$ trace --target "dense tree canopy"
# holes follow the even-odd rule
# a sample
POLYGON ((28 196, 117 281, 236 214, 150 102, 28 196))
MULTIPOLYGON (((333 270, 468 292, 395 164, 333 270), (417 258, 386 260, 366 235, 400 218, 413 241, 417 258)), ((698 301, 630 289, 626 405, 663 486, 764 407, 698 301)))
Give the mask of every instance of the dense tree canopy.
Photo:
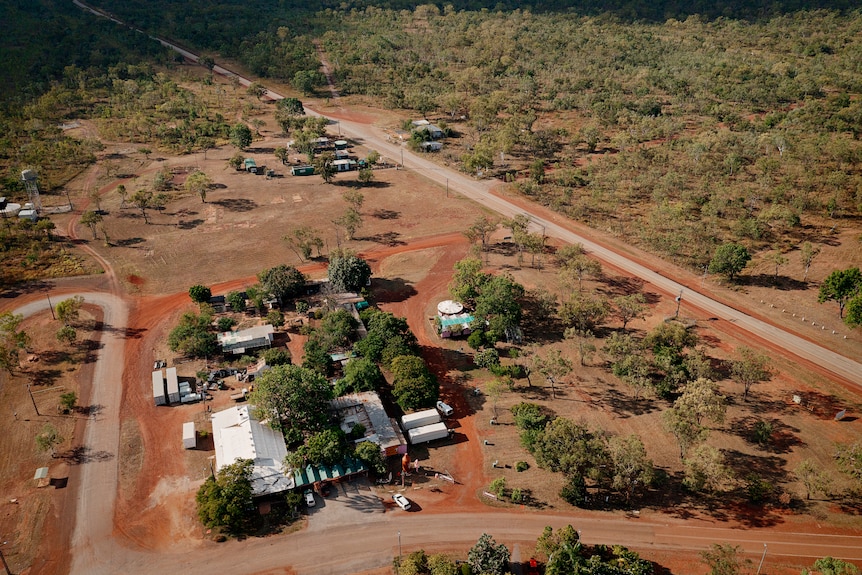
POLYGON ((423 358, 413 355, 395 357, 390 366, 393 376, 394 387, 393 392, 396 401, 401 408, 406 411, 412 410, 417 408, 432 407, 437 399, 439 394, 437 382, 433 375, 428 369, 423 358))
POLYGON ((371 276, 371 269, 367 262, 354 254, 348 252, 335 254, 330 257, 329 266, 327 271, 329 280, 332 286, 336 291, 343 292, 358 292, 364 288, 371 276))
POLYGON ((203 312, 199 315, 191 312, 187 312, 181 316, 179 324, 168 335, 168 345, 171 350, 190 357, 204 357, 212 355, 218 350, 218 339, 211 326, 212 318, 208 313, 203 312))
POLYGON ((282 264, 262 271, 258 274, 258 279, 265 290, 280 301, 291 298, 304 293, 304 288, 307 278, 294 267, 282 264))
POLYGON ((251 479, 253 468, 253 461, 239 459, 235 462, 221 468, 216 478, 211 477, 207 478, 196 494, 198 516, 203 524, 207 527, 224 527, 231 533, 240 534, 248 516, 249 508, 252 504, 252 492, 251 479))
POLYGON ((258 410, 262 419, 268 420, 270 426, 276 429, 283 429, 287 438, 294 441, 306 434, 322 431, 328 422, 328 403, 331 398, 331 389, 325 377, 314 371, 295 365, 278 365, 256 377, 255 388, 250 395, 249 400, 258 410))
POLYGON ((821 285, 818 298, 819 303, 827 301, 835 301, 839 307, 839 317, 843 317, 844 310, 847 302, 854 298, 862 292, 862 273, 858 267, 854 267, 843 270, 835 270, 828 275, 821 285))

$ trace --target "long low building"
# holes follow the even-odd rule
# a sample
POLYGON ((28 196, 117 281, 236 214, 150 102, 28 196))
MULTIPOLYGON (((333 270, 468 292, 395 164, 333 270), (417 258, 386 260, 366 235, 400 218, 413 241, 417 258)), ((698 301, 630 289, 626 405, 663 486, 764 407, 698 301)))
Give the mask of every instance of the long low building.
POLYGON ((233 331, 220 333, 217 337, 223 352, 227 354, 242 355, 249 351, 271 347, 273 339, 274 329, 273 325, 268 325, 258 326, 239 331, 233 331))
POLYGON ((212 414, 213 433, 216 455, 216 469, 219 470, 239 459, 249 459, 254 461, 251 482, 254 496, 271 495, 292 489, 296 486, 292 476, 284 474, 283 463, 287 450, 282 434, 257 420, 253 414, 253 405, 240 405, 212 414))

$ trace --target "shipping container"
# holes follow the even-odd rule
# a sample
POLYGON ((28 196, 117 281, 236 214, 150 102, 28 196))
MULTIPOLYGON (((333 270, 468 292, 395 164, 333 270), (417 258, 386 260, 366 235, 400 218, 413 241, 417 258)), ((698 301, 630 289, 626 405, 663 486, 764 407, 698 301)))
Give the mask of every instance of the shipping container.
POLYGON ((409 430, 408 433, 409 442, 413 445, 417 444, 445 438, 449 436, 449 430, 444 422, 436 423, 415 428, 409 430))
POLYGON ((435 409, 429 409, 405 415, 402 418, 402 428, 406 431, 415 428, 439 422, 441 421, 440 413, 435 409))

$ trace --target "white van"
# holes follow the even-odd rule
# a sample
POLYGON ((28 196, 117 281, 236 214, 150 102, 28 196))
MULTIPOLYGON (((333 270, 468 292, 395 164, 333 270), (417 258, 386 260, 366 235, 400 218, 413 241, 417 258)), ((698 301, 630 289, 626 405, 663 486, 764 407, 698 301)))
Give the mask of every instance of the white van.
POLYGON ((451 416, 454 411, 452 407, 445 403, 441 400, 438 400, 436 404, 437 409, 446 417, 451 416))

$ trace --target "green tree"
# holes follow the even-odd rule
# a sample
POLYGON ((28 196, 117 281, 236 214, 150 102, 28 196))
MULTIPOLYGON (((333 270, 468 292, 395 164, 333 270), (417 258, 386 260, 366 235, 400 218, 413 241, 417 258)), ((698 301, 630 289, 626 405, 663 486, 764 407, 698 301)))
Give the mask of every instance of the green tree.
POLYGON ((342 198, 351 206, 358 211, 360 210, 364 202, 364 194, 355 190, 349 190, 342 193, 342 198))
POLYGON ((703 561, 710 569, 709 575, 740 575, 750 565, 751 561, 743 557, 741 548, 737 546, 713 544, 710 550, 704 551, 701 554, 703 561))
POLYGON ((135 192, 131 198, 132 203, 139 209, 144 220, 145 224, 149 224, 147 209, 153 207, 154 196, 151 191, 142 189, 135 192))
POLYGON ((392 360, 390 368, 393 375, 393 393, 396 403, 405 411, 425 407, 432 407, 438 398, 438 388, 436 380, 427 367, 424 361, 418 356, 398 356, 392 360))
POLYGON ((77 340, 77 332, 73 326, 63 325, 56 333, 56 339, 61 343, 70 346, 77 340))
POLYGON ((357 230, 362 227, 363 221, 360 213, 354 207, 348 207, 342 216, 341 216, 332 222, 339 228, 343 228, 346 234, 346 239, 351 240, 353 239, 357 230))
POLYGON ((293 229, 288 235, 283 236, 283 239, 291 248, 301 260, 307 260, 311 258, 312 252, 312 248, 316 248, 318 256, 320 258, 320 251, 324 243, 318 231, 308 226, 301 226, 293 229))
POLYGON ((184 184, 185 190, 191 193, 199 195, 204 204, 206 201, 207 192, 212 185, 213 181, 207 174, 202 171, 197 170, 188 175, 184 184))
POLYGON ((204 67, 210 71, 212 71, 215 65, 215 62, 213 58, 208 56, 202 56, 198 58, 198 64, 204 67))
POLYGON ((416 355, 418 351, 418 344, 415 336, 410 330, 405 318, 397 317, 390 313, 374 309, 363 311, 363 319, 366 325, 367 336, 354 344, 354 351, 361 356, 388 367, 394 358, 404 355, 416 355))
POLYGON ((625 330, 628 323, 634 319, 645 319, 646 301, 644 295, 640 293, 621 296, 616 297, 612 300, 615 308, 617 317, 622 321, 622 329, 625 330))
POLYGON ((196 495, 198 517, 205 526, 211 528, 224 528, 231 534, 240 534, 247 520, 248 509, 252 506, 253 490, 251 480, 254 464, 253 460, 247 459, 238 459, 234 463, 226 465, 220 469, 216 478, 209 477, 199 489, 196 495))
POLYGON ((288 456, 292 468, 304 468, 307 464, 332 466, 341 462, 347 455, 346 435, 339 427, 329 427, 318 432, 312 433, 300 447, 292 454, 288 456))
POLYGON ((189 295, 193 302, 200 304, 208 303, 212 297, 212 293, 209 287, 198 284, 190 287, 188 291, 189 295))
POLYGON ((89 210, 82 213, 80 223, 90 228, 94 240, 97 240, 97 230, 98 226, 103 220, 102 215, 95 211, 89 210))
POLYGON ((711 380, 700 378, 686 384, 682 389, 682 393, 674 403, 674 406, 692 415, 699 426, 705 418, 717 424, 724 422, 726 410, 726 398, 719 393, 716 385, 711 380))
POLYGON ((683 484, 691 490, 697 492, 705 490, 711 492, 722 490, 733 476, 725 464, 724 455, 717 449, 711 446, 703 444, 698 446, 687 455, 684 460, 684 473, 683 484))
POLYGON ((228 166, 236 170, 240 170, 243 168, 245 159, 243 155, 239 153, 235 153, 228 161, 228 166))
POLYGON ((71 298, 65 299, 56 304, 55 311, 58 319, 65 325, 74 324, 79 318, 81 309, 84 302, 84 297, 78 295, 71 298))
POLYGON ((849 326, 854 327, 862 325, 862 292, 848 301, 846 305, 846 315, 843 322, 849 326))
POLYGON ((794 474, 798 480, 802 483, 806 490, 806 500, 810 500, 812 493, 820 493, 828 497, 831 492, 832 479, 826 471, 810 459, 804 459, 794 470, 794 474))
POLYGON ((562 356, 561 350, 552 349, 544 356, 534 355, 532 370, 541 373, 552 386, 552 395, 556 398, 555 385, 558 380, 568 375, 572 371, 573 367, 571 361, 562 356))
POLYGON ((286 147, 282 146, 277 146, 274 151, 274 154, 277 159, 283 163, 281 164, 286 164, 289 157, 289 151, 286 147))
POLYGON ((328 351, 345 350, 349 348, 356 335, 356 330, 358 323, 351 313, 341 307, 327 313, 323 317, 319 326, 310 338, 319 341, 322 348, 328 351))
POLYGON ((51 458, 56 458, 55 447, 60 444, 65 440, 54 426, 50 424, 45 424, 40 432, 35 439, 38 449, 42 452, 50 452, 51 458))
POLYGON ((216 335, 211 330, 212 317, 206 313, 196 314, 188 312, 181 316, 179 324, 168 335, 168 345, 171 350, 190 357, 206 357, 214 354, 218 348, 218 341, 216 335))
POLYGON ((840 444, 836 445, 836 457, 839 469, 857 480, 862 482, 862 442, 857 441, 856 443, 848 445, 840 444))
POLYGON ((572 278, 577 279, 578 292, 582 290, 582 280, 591 277, 596 277, 601 274, 602 268, 600 263, 584 254, 580 254, 567 259, 563 268, 560 272, 560 277, 565 283, 570 284, 572 278))
POLYGON ((608 452, 603 438, 585 427, 565 418, 558 417, 547 425, 534 444, 533 453, 539 466, 557 472, 561 472, 570 477, 578 476, 587 477, 597 480, 601 478, 608 464, 608 452))
POLYGON ((803 282, 807 281, 807 276, 811 265, 814 259, 819 255, 821 248, 810 243, 807 241, 801 245, 801 259, 804 270, 803 282))
POLYGON ((30 336, 24 331, 19 329, 20 325, 23 320, 23 315, 9 312, 0 313, 0 366, 10 374, 12 374, 14 369, 18 364, 19 350, 26 348, 30 341, 30 336))
POLYGON ((592 330, 606 319, 610 311, 610 305, 604 297, 594 294, 575 293, 566 301, 562 302, 558 313, 565 326, 574 328, 577 332, 584 333, 592 330))
POLYGON ((567 575, 581 572, 580 566, 584 563, 581 554, 582 548, 579 534, 570 524, 556 531, 556 534, 550 526, 545 527, 543 534, 537 539, 536 550, 537 554, 546 558, 545 574, 550 575, 567 575))
POLYGON ((769 367, 769 360, 768 356, 758 353, 752 349, 747 347, 742 347, 739 349, 740 359, 732 361, 730 367, 732 378, 744 386, 744 391, 743 400, 747 402, 747 396, 751 387, 755 384, 764 381, 768 381, 771 377, 772 373, 769 367))
POLYGON ((284 430, 287 438, 294 441, 306 434, 313 433, 325 429, 328 422, 328 403, 331 398, 331 389, 325 377, 318 373, 307 368, 293 365, 280 365, 271 368, 256 378, 255 387, 248 400, 258 409, 261 419, 268 419, 271 427, 284 430))
POLYGON ((247 88, 247 94, 255 98, 260 99, 265 95, 267 91, 266 87, 261 84, 257 82, 251 82, 247 88))
POLYGON ((257 276, 261 286, 281 303, 285 300, 304 293, 307 279, 305 275, 300 272, 294 267, 281 264, 280 265, 261 271, 257 276))
POLYGON ((361 185, 366 186, 373 182, 374 178, 374 170, 370 167, 364 167, 359 169, 358 176, 358 180, 361 185))
POLYGON ((709 432, 707 428, 698 422, 697 415, 691 409, 684 405, 675 405, 663 413, 662 417, 664 424, 667 429, 677 440, 680 450, 680 459, 684 460, 687 452, 690 447, 705 440, 709 432))
POLYGON ((506 486, 506 477, 498 477, 491 482, 488 489, 489 492, 495 494, 498 498, 502 498, 505 492, 506 486))
POLYGON ((708 268, 711 273, 725 274, 730 281, 734 281, 736 277, 746 266, 751 259, 751 255, 745 247, 739 244, 733 243, 729 243, 721 245, 717 248, 708 268))
MULTIPOLYGON (((822 575, 859 575, 859 570, 854 564, 838 559, 830 557, 825 557, 815 561, 813 568, 822 575)), ((805 570, 803 573, 807 573, 805 570)))
POLYGON ((72 391, 60 395, 60 406, 63 412, 68 414, 76 409, 78 397, 76 392, 72 391))
POLYGON ((319 73, 309 70, 300 70, 295 73, 293 78, 292 85, 299 91, 306 95, 314 95, 315 91, 315 87, 319 81, 319 73))
POLYGON ((457 575, 459 570, 455 563, 446 554, 435 554, 428 557, 428 566, 430 575, 457 575))
POLYGON ((474 326, 483 326, 490 340, 499 340, 505 337, 508 330, 519 327, 522 315, 521 301, 526 293, 522 285, 514 281, 512 277, 504 274, 492 276, 488 281, 483 284, 479 294, 475 297, 474 318, 474 326))
POLYGON ((359 292, 366 286, 371 276, 372 272, 368 263, 351 252, 345 251, 339 251, 331 255, 327 272, 328 278, 334 290, 341 292, 359 292))
POLYGON ((501 575, 507 571, 509 567, 510 552, 504 544, 497 544, 490 535, 483 533, 477 542, 468 552, 468 563, 472 569, 473 573, 485 575, 501 575))
POLYGON ((643 443, 637 435, 633 434, 625 437, 613 436, 608 443, 608 452, 611 464, 611 487, 623 493, 628 503, 637 491, 644 489, 652 483, 654 472, 652 461, 648 459, 643 443))
POLYGON ((285 322, 285 318, 283 313, 277 309, 273 309, 268 312, 266 318, 267 323, 270 324, 276 328, 279 328, 283 326, 285 322))
POLYGON ((339 381, 336 389, 343 391, 337 395, 343 395, 346 393, 368 391, 376 391, 385 381, 382 372, 376 363, 367 358, 353 358, 344 368, 344 377, 339 381))
POLYGON ((839 307, 839 318, 843 317, 844 309, 848 301, 856 296, 862 289, 862 275, 858 267, 842 270, 835 270, 827 276, 820 287, 818 298, 818 302, 823 303, 827 301, 835 301, 839 307))
POLYGON ((474 222, 463 234, 472 242, 480 241, 482 251, 486 251, 490 236, 497 230, 500 225, 498 221, 484 216, 479 216, 474 222))
POLYGON ((313 163, 316 173, 320 174, 325 183, 330 184, 337 174, 337 168, 334 164, 335 158, 334 154, 330 152, 324 152, 315 159, 313 163))
POLYGON ((237 312, 241 312, 245 311, 246 307, 246 296, 241 292, 233 291, 228 293, 226 300, 230 307, 232 311, 237 312))
POLYGON ((253 138, 251 130, 246 124, 238 123, 231 127, 229 134, 229 137, 231 144, 241 151, 248 147, 252 142, 253 138))
POLYGON ((219 332, 224 332, 231 331, 237 323, 235 319, 231 317, 219 317, 216 323, 216 326, 219 332))
POLYGON ((474 258, 466 258, 455 263, 453 278, 448 287, 451 295, 454 299, 469 306, 473 306, 483 287, 491 278, 490 274, 482 272, 482 262, 474 258))
POLYGON ((474 355, 474 363, 479 367, 485 369, 490 369, 500 365, 499 352, 494 347, 490 347, 481 350, 474 355))
POLYGON ((521 430, 543 430, 547 424, 548 420, 548 416, 540 405, 527 402, 521 402, 509 408, 513 415, 516 426, 521 430))
POLYGON ((371 470, 378 475, 382 475, 386 473, 388 469, 386 461, 381 451, 380 446, 370 441, 363 441, 355 445, 354 451, 354 455, 361 461, 371 470))
POLYGON ((261 357, 263 358, 267 365, 271 366, 282 365, 287 365, 292 363, 292 358, 289 350, 276 348, 271 348, 264 351, 261 357))
POLYGON ((297 116, 305 115, 305 111, 302 102, 296 98, 288 97, 277 101, 276 106, 277 110, 282 111, 297 116))

